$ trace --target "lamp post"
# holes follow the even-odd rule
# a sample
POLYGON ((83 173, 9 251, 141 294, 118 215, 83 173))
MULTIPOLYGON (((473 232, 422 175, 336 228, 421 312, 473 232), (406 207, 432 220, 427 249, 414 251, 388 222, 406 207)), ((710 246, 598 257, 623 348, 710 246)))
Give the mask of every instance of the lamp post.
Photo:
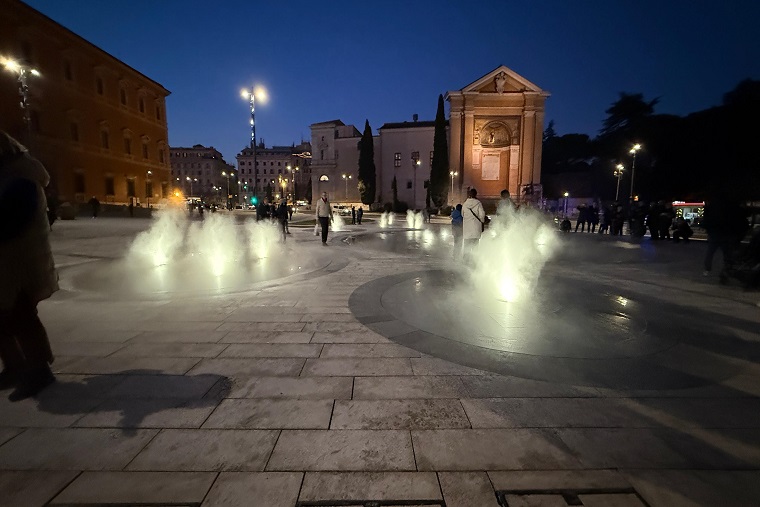
POLYGON ((198 181, 197 178, 192 178, 192 179, 188 176, 187 178, 186 176, 186 180, 190 182, 190 196, 189 196, 192 200, 193 194, 193 181, 198 181))
POLYGON ((348 182, 351 178, 352 180, 352 175, 350 175, 342 174, 342 177, 345 181, 345 200, 347 203, 347 190, 348 182))
POLYGON ((151 197, 153 192, 151 176, 152 176, 152 171, 148 170, 146 174, 146 196, 148 208, 150 208, 151 207, 150 200, 151 197))
POLYGON ((227 181, 227 194, 225 206, 226 209, 229 209, 230 192, 229 191, 229 177, 230 175, 226 172, 224 170, 221 174, 226 177, 227 181))
POLYGON ((32 131, 31 122, 31 115, 29 99, 29 91, 28 80, 29 76, 39 77, 40 74, 38 70, 30 66, 8 58, 0 57, 0 63, 7 70, 16 74, 19 90, 19 94, 21 98, 20 105, 23 115, 23 119, 25 124, 27 139, 24 141, 28 148, 31 143, 31 135, 32 131))
POLYGON ((249 101, 251 119, 250 117, 251 137, 250 145, 253 155, 254 177, 253 190, 255 195, 257 195, 258 177, 258 169, 256 159, 256 134, 255 111, 255 107, 256 95, 262 101, 266 100, 266 92, 262 87, 257 88, 252 86, 250 90, 244 88, 241 92, 241 96, 249 101))
POLYGON ((453 195, 454 191, 454 177, 458 175, 458 172, 456 171, 450 171, 451 183, 451 187, 450 194, 453 195))
POLYGON ((641 144, 636 143, 628 152, 633 155, 632 168, 631 184, 630 193, 630 203, 633 203, 634 197, 634 187, 635 165, 636 155, 638 151, 642 148, 641 144))
POLYGON ((569 194, 568 192, 564 192, 565 203, 564 204, 564 213, 565 219, 567 216, 567 210, 569 194))
POLYGON ((421 161, 412 157, 413 179, 413 191, 412 208, 416 209, 416 173, 419 166, 421 165, 421 161))
POLYGON ((617 164, 616 169, 613 173, 614 175, 617 179, 617 184, 615 201, 618 201, 619 193, 620 181, 624 170, 624 166, 621 164, 617 164))

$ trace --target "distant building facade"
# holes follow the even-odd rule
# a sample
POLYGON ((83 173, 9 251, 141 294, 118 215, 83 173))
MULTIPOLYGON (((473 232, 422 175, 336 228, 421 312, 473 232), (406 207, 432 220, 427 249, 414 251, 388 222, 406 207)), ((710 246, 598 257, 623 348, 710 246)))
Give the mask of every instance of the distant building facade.
POLYGON ((32 8, 17 0, 0 0, 0 55, 36 69, 41 76, 29 76, 29 129, 24 121, 24 114, 19 106, 19 86, 13 73, 0 68, 0 127, 27 145, 34 155, 42 161, 51 176, 51 188, 62 201, 84 203, 93 195, 103 202, 154 202, 170 194, 170 170, 165 98, 171 93, 161 85, 32 8))
POLYGON ((290 201, 300 200, 304 198, 311 173, 311 143, 303 142, 298 145, 286 146, 274 146, 267 148, 262 141, 256 148, 255 158, 253 148, 244 148, 236 157, 240 181, 240 189, 241 200, 250 204, 251 198, 255 195, 261 198, 268 197, 267 193, 269 188, 272 199, 286 197, 290 201))
POLYGON ((228 181, 230 186, 230 198, 237 193, 237 176, 235 167, 225 162, 221 153, 213 147, 208 147, 198 144, 190 148, 174 147, 170 148, 171 175, 174 187, 182 191, 183 195, 190 197, 201 198, 205 201, 221 203, 226 202, 225 195, 227 195, 228 181))
MULTIPOLYGON (((451 106, 447 129, 449 153, 449 174, 457 172, 450 180, 449 200, 451 204, 464 201, 468 188, 476 187, 480 200, 496 202, 502 189, 508 189, 516 200, 537 200, 541 193, 541 146, 544 116, 544 103, 549 94, 503 65, 461 89, 449 92, 444 96, 451 106)), ((387 123, 378 128, 378 135, 373 137, 377 184, 376 202, 392 202, 392 184, 395 177, 398 199, 417 209, 425 207, 433 153, 434 121, 417 121, 416 114, 412 122, 387 123)), ((359 201, 356 184, 349 185, 349 195, 345 196, 343 174, 358 178, 358 143, 362 134, 352 125, 346 125, 340 120, 311 124, 312 147, 312 165, 315 176, 314 192, 329 191, 333 200, 359 201)))

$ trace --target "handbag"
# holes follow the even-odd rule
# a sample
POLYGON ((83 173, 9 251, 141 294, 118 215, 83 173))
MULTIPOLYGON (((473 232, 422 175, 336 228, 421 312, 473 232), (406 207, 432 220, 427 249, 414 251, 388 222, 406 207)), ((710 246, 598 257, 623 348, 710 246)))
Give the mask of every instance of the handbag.
MULTIPOLYGON (((481 232, 485 232, 485 228, 486 222, 480 220, 478 216, 474 212, 472 209, 473 208, 468 208, 476 219, 481 223, 481 232)), ((488 218, 486 215, 486 220, 488 220, 488 218)))

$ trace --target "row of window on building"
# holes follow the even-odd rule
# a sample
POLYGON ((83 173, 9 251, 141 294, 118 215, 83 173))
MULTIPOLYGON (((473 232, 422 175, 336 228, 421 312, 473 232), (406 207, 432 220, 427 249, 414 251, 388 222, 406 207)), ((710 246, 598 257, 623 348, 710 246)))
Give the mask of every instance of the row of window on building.
MULTIPOLYGON (((394 155, 394 167, 401 167, 402 161, 401 152, 395 152, 394 155)), ((417 162, 421 160, 419 151, 412 151, 411 156, 412 164, 416 164, 417 162)), ((430 164, 432 167, 433 156, 434 152, 430 150, 430 164)))
MULTIPOLYGON (((73 174, 74 180, 74 191, 81 202, 83 196, 88 195, 88 190, 86 184, 85 174, 83 170, 75 170, 73 174)), ((107 196, 116 196, 114 175, 105 175, 104 180, 104 194, 107 196)), ((138 197, 136 192, 137 184, 135 177, 126 177, 127 197, 138 197)), ((146 178, 145 185, 145 192, 144 196, 148 198, 153 196, 154 190, 152 180, 146 178)), ((161 182, 161 197, 167 197, 169 191, 167 182, 161 182)))

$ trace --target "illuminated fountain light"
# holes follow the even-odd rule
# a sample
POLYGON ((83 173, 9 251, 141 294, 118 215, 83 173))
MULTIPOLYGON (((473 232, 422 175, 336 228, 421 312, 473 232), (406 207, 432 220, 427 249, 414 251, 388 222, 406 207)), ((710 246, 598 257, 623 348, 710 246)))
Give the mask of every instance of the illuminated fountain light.
POLYGON ((473 269, 469 275, 473 286, 499 300, 512 303, 532 299, 537 282, 544 265, 557 249, 560 240, 546 217, 538 211, 528 208, 515 210, 511 209, 494 217, 486 234, 482 236, 479 244, 472 254, 473 269))
POLYGON ((254 260, 261 260, 269 258, 272 254, 274 250, 279 249, 281 244, 281 232, 279 224, 269 220, 263 220, 259 221, 249 221, 246 223, 247 237, 247 250, 250 257, 254 260))
POLYGON ((408 228, 413 229, 423 229, 423 219, 422 212, 415 212, 412 210, 407 210, 407 214, 406 219, 408 228))
POLYGON ((334 213, 332 222, 331 227, 333 232, 338 232, 345 231, 345 222, 342 216, 338 213, 334 213))
MULTIPOLYGON (((387 228, 389 224, 389 213, 385 211, 383 211, 380 216, 380 220, 379 225, 380 228, 387 228)), ((392 220, 391 218, 391 222, 392 224, 392 220)))
POLYGON ((172 259, 176 257, 183 244, 185 232, 184 216, 182 211, 177 209, 168 209, 160 212, 158 219, 150 229, 142 232, 136 237, 129 250, 128 257, 135 261, 147 263, 152 266, 161 266, 167 264, 172 259))

